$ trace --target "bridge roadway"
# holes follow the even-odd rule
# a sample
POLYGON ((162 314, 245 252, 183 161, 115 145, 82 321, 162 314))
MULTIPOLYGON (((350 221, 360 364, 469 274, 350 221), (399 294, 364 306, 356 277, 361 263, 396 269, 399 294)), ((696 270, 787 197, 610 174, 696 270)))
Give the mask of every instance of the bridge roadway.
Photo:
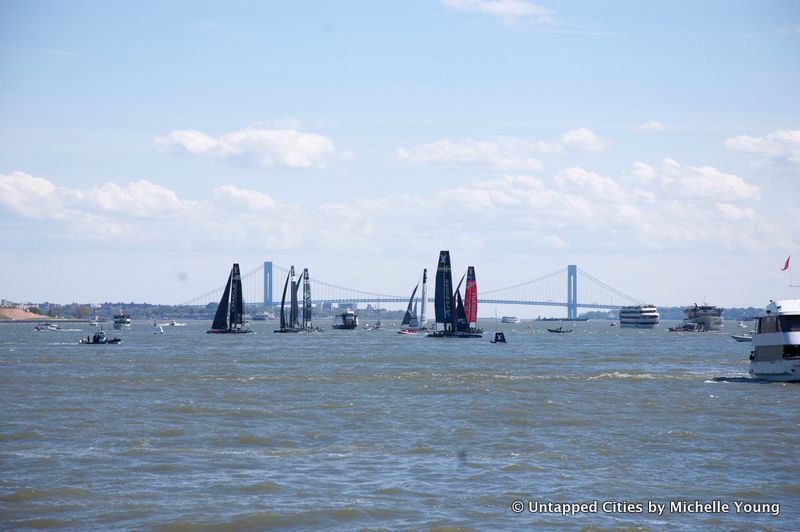
MULTIPOLYGON (((349 303, 408 303, 408 297, 383 297, 379 298, 345 298, 316 300, 312 300, 313 303, 334 303, 338 304, 349 303)), ((479 297, 478 304, 526 305, 537 306, 569 307, 570 303, 565 302, 545 301, 517 300, 495 299, 483 299, 479 297)), ((582 308, 601 309, 612 309, 619 310, 621 305, 606 305, 594 303, 575 303, 574 306, 582 308)), ((434 298, 429 298, 428 303, 434 303, 434 298)))

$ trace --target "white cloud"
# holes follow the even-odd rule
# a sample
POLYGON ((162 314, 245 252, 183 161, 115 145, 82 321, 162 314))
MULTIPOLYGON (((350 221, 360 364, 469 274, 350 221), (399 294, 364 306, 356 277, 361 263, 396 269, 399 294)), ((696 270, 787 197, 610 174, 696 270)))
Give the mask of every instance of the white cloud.
POLYGON ((659 168, 640 162, 633 163, 631 171, 622 178, 624 182, 637 187, 643 187, 642 192, 656 192, 662 197, 699 200, 734 201, 751 201, 759 199, 761 195, 758 187, 733 174, 725 173, 712 166, 685 166, 671 159, 663 159, 659 168))
POLYGON ((14 172, 9 175, 0 174, 0 203, 10 210, 29 218, 42 219, 52 216, 53 198, 57 188, 50 182, 43 178, 35 177, 23 172, 14 172))
POLYGON ((507 138, 501 138, 495 141, 478 141, 471 139, 456 141, 445 139, 408 149, 396 149, 396 156, 399 161, 408 164, 437 164, 447 166, 475 166, 505 170, 519 169, 528 170, 541 170, 544 164, 532 155, 541 152, 536 144, 521 139, 507 138))
POLYGON ((235 254, 243 241, 253 248, 270 249, 272 253, 297 253, 312 248, 332 258, 355 254, 383 258, 402 248, 404 254, 429 252, 429 245, 453 246, 467 238, 471 249, 503 255, 518 253, 519 249, 539 249, 544 253, 577 248, 587 253, 613 251, 638 253, 643 250, 686 251, 702 246, 709 251, 741 250, 759 253, 785 244, 786 233, 770 231, 763 224, 770 216, 759 203, 760 189, 741 178, 709 166, 688 166, 667 158, 656 165, 636 162, 629 173, 614 177, 573 165, 545 177, 516 174, 423 193, 370 197, 312 205, 286 204, 263 192, 225 184, 212 189, 206 199, 191 200, 146 179, 125 184, 108 183, 84 188, 60 187, 46 179, 19 172, 0 176, 0 211, 5 219, 15 219, 28 237, 62 233, 67 240, 102 241, 102 248, 139 246, 153 254, 179 246, 192 253, 223 249, 235 254))
POLYGON ((266 129, 256 126, 214 137, 196 130, 177 130, 154 139, 155 150, 161 154, 203 156, 267 170, 278 168, 324 168, 326 161, 336 157, 337 153, 333 143, 328 137, 313 133, 303 133, 293 129, 266 129))
POLYGON ((725 147, 729 150, 744 153, 748 153, 768 158, 781 159, 787 159, 793 163, 800 164, 800 130, 780 130, 768 134, 762 137, 757 137, 742 135, 736 137, 730 138, 725 141, 725 147))
POLYGON ((443 139, 411 148, 398 148, 395 153, 396 160, 405 164, 430 164, 448 166, 474 166, 508 171, 515 170, 537 171, 543 169, 544 165, 537 157, 544 155, 561 155, 572 152, 591 151, 604 151, 608 143, 586 127, 566 132, 557 142, 535 141, 512 137, 501 137, 495 140, 485 141, 470 139, 455 140, 443 139))
POLYGON ((562 137, 560 145, 567 151, 604 151, 607 146, 607 142, 598 136, 591 130, 584 128, 581 128, 565 133, 562 137))
POLYGON ((234 209, 243 209, 250 212, 268 213, 275 210, 279 204, 269 195, 257 191, 240 189, 230 185, 225 185, 215 188, 213 192, 215 199, 219 202, 227 205, 234 209))
POLYGON ((554 178, 560 190, 574 194, 579 193, 594 201, 605 203, 606 202, 613 202, 624 201, 626 195, 621 188, 613 179, 596 174, 579 167, 575 167, 565 169, 557 173, 554 178))
POLYGON ((667 128, 661 121, 650 120, 638 126, 634 131, 641 132, 658 132, 665 131, 667 128))
POLYGON ((443 4, 450 9, 481 12, 497 17, 506 24, 511 25, 521 20, 532 20, 544 24, 551 24, 555 22, 553 17, 554 12, 542 6, 526 0, 443 0, 443 4))

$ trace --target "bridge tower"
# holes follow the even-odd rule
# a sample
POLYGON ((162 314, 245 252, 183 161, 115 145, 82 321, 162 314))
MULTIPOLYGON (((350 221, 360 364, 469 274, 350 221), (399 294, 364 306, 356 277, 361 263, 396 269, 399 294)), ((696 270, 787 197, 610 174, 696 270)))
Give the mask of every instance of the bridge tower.
POLYGON ((263 287, 264 293, 263 302, 265 309, 270 309, 273 305, 273 296, 272 292, 273 286, 272 278, 273 274, 273 263, 265 260, 263 270, 264 277, 263 282, 263 287))
POLYGON ((568 265, 567 288, 567 303, 568 319, 573 319, 577 318, 577 265, 568 265))

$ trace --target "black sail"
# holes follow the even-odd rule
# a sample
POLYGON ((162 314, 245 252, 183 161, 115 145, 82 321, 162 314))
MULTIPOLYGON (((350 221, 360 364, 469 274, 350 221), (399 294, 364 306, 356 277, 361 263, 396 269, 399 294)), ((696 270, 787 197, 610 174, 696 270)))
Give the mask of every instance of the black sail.
POLYGON ((407 309, 402 322, 400 326, 410 326, 411 321, 413 316, 412 309, 416 292, 419 286, 419 282, 415 287, 409 300, 407 309))
MULTIPOLYGON (((299 320, 298 311, 298 294, 299 288, 301 283, 296 282, 293 273, 292 277, 291 288, 291 299, 290 318, 290 322, 289 327, 292 329, 297 329, 299 320)), ((293 266, 291 271, 294 271, 293 266)))
POLYGON ((309 273, 306 267, 303 272, 303 293, 302 328, 308 331, 311 327, 311 293, 309 273))
POLYGON ((285 306, 286 294, 291 274, 292 273, 287 273, 287 276, 283 291, 281 302, 280 323, 280 329, 282 330, 286 329, 285 309, 284 311, 285 306))
POLYGON ((445 331, 452 330, 453 316, 453 303, 452 276, 449 250, 442 250, 440 253, 439 262, 437 267, 434 305, 436 325, 436 329, 445 331))
POLYGON ((221 299, 218 306, 212 325, 212 330, 225 330, 229 328, 227 322, 229 306, 231 283, 233 276, 234 270, 232 269, 227 282, 221 299))
POLYGON ((234 263, 231 275, 231 303, 229 328, 233 329, 235 325, 243 325, 244 308, 244 304, 242 292, 242 284, 239 266, 239 263, 234 263))

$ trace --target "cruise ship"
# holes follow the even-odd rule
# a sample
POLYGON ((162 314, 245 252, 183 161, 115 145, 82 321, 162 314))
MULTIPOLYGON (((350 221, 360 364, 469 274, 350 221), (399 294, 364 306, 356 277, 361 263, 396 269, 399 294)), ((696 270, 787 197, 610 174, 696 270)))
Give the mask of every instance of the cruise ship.
POLYGON ((653 328, 659 324, 660 317, 656 307, 652 305, 636 305, 634 306, 625 306, 620 308, 619 315, 620 326, 630 328, 653 328))
POLYGON ((700 326, 705 330, 710 331, 719 331, 723 326, 723 309, 716 306, 707 304, 699 305, 695 303, 693 306, 685 308, 684 312, 686 316, 684 320, 684 324, 694 323, 700 326))
POLYGON ((788 300, 770 301, 766 308, 766 315, 756 318, 756 326, 752 338, 753 350, 750 356, 750 363, 749 374, 753 378, 771 381, 790 382, 800 381, 800 299, 788 300))

